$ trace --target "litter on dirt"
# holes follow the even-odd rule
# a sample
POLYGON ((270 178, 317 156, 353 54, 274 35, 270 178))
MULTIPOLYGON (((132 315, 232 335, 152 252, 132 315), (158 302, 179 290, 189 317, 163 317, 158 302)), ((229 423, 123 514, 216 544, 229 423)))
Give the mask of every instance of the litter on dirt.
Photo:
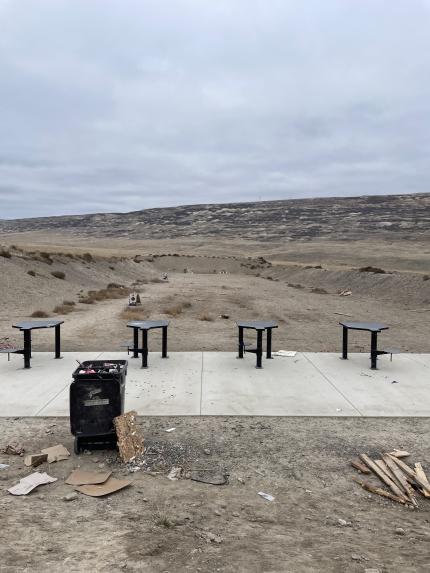
POLYGON ((45 462, 48 460, 48 454, 46 453, 40 453, 38 454, 34 454, 28 455, 24 457, 24 464, 29 467, 36 467, 45 462))
POLYGON ((6 469, 10 467, 8 464, 5 464, 1 463, 0 466, 0 470, 6 469))
POLYGON ((130 411, 115 418, 114 419, 115 430, 117 434, 118 446, 121 459, 125 463, 129 463, 143 454, 144 450, 144 439, 139 429, 136 424, 137 411, 130 411))
POLYGON ((41 450, 41 454, 48 454, 48 458, 47 459, 48 463, 52 463, 65 460, 70 457, 70 453, 63 445, 59 444, 59 445, 54 446, 41 450))
POLYGON ((179 480, 183 472, 182 468, 180 467, 173 467, 167 476, 167 478, 173 481, 175 481, 179 480))
POLYGON ((272 356, 291 357, 295 357, 297 353, 296 351, 292 351, 280 350, 275 352, 274 353, 273 351, 272 356))
POLYGON ((258 492, 258 495, 271 502, 274 501, 275 497, 273 495, 263 492, 259 491, 261 492, 258 492))
POLYGON ((213 485, 225 485, 228 481, 228 475, 224 473, 221 473, 217 470, 193 470, 190 475, 190 479, 194 481, 200 482, 213 485))
POLYGON ((13 440, 5 446, 2 451, 4 454, 11 455, 22 455, 25 451, 25 450, 22 444, 17 440, 13 440))
POLYGON ((76 468, 69 476, 65 481, 66 484, 75 486, 88 485, 96 485, 101 484, 106 482, 110 476, 112 472, 111 471, 101 472, 88 471, 77 469, 76 468))
POLYGON ((172 428, 167 429, 164 431, 169 433, 172 432, 177 428, 174 427, 172 428))
POLYGON ((57 478, 51 477, 46 473, 42 473, 36 472, 21 479, 18 484, 8 489, 8 492, 14 495, 20 496, 21 495, 26 495, 34 489, 40 485, 51 483, 57 481, 57 478))
POLYGON ((91 484, 79 486, 76 486, 76 490, 86 495, 94 497, 101 497, 113 493, 131 485, 131 481, 125 480, 121 480, 111 477, 109 477, 104 483, 100 484, 91 484))

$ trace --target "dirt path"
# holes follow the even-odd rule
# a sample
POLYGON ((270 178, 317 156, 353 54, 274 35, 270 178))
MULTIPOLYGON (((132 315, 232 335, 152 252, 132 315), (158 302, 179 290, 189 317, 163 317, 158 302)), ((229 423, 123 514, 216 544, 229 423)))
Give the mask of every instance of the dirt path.
MULTIPOLYGON (((0 455, 0 462, 11 464, 10 470, 0 470, 0 509, 2 517, 0 544, 2 573, 32 572, 145 571, 153 573, 211 572, 232 573, 346 573, 360 573, 373 568, 385 573, 422 573, 430 568, 430 500, 421 500, 419 510, 413 511, 365 492, 350 479, 354 472, 348 461, 359 452, 365 451, 372 455, 398 447, 413 452, 413 461, 419 461, 430 471, 430 433, 428 420, 420 419, 202 418, 182 418, 149 418, 141 420, 147 447, 159 454, 160 464, 152 467, 161 474, 127 473, 111 452, 96 452, 38 468, 59 479, 56 483, 41 487, 26 497, 12 497, 5 490, 28 473, 21 457, 0 455), (73 502, 62 499, 72 489, 63 483, 70 471, 79 466, 85 469, 112 469, 115 476, 132 479, 132 487, 104 499, 93 499, 80 494, 73 502), (174 482, 167 479, 166 474, 172 465, 190 468, 226 469, 230 476, 228 486, 211 486, 184 479, 174 482), (275 502, 269 502, 256 495, 260 491, 275 495, 275 502), (177 428, 172 434, 164 431, 171 427, 177 428)), ((0 447, 13 437, 19 438, 29 453, 60 442, 72 449, 72 442, 67 419, 0 419, 0 447)))

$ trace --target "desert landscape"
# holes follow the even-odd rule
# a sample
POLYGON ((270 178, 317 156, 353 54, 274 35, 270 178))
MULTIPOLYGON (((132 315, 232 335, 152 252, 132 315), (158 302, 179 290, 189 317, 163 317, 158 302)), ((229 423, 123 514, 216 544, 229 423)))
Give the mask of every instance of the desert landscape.
MULTIPOLYGON (((398 347, 402 352, 429 353, 430 281, 430 194, 388 196, 281 201, 154 209, 124 214, 104 214, 0 221, 0 342, 18 344, 22 335, 11 324, 34 316, 62 318, 62 350, 80 352, 94 350, 118 352, 128 336, 127 321, 145 318, 169 318, 169 351, 237 351, 237 319, 273 318, 280 324, 273 337, 274 349, 322 352, 341 352, 340 319, 384 321, 391 327, 380 343, 398 347), (128 307, 128 294, 138 291, 143 305, 128 307)), ((350 479, 355 473, 349 462, 361 452, 377 455, 395 448, 406 449, 430 472, 429 419, 402 418, 162 417, 139 417, 147 449, 157 460, 144 471, 130 471, 112 451, 86 453, 40 468, 59 480, 17 499, 6 491, 28 472, 19 456, 0 454, 0 462, 10 467, 0 471, 2 528, 0 572, 46 571, 251 572, 307 573, 312 572, 414 573, 429 570, 430 513, 429 500, 424 499, 416 511, 364 491, 350 479), (132 481, 131 487, 102 499, 71 496, 63 480, 73 468, 107 469, 132 481), (206 468, 228 475, 228 483, 219 487, 186 479, 187 470, 206 468), (179 465, 185 473, 177 482, 166 478, 172 468, 179 465), (275 495, 272 503, 257 496, 258 490, 275 495)), ((28 454, 60 442, 73 451, 68 418, 2 418, 0 448, 17 439, 28 454)), ((52 333, 42 331, 33 337, 35 351, 52 350, 52 333)), ((368 335, 358 333, 349 344, 352 352, 368 351, 368 335)))

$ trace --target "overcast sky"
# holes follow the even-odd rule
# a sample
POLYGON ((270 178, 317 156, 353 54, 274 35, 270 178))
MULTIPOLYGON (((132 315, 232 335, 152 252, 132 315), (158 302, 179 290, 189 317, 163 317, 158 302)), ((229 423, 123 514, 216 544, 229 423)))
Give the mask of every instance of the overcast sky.
POLYGON ((430 0, 0 0, 0 218, 131 210, 182 204, 265 200, 297 197, 422 192, 430 191, 430 0))

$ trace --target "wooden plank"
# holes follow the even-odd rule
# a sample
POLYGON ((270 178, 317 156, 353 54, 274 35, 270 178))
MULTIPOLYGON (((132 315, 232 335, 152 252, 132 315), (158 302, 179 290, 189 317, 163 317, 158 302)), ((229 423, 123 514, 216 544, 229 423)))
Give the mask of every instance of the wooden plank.
POLYGON ((390 479, 397 485, 398 485, 399 489, 402 490, 402 486, 396 478, 396 476, 391 472, 389 468, 386 464, 382 459, 375 459, 374 461, 377 466, 384 472, 386 476, 390 479))
POLYGON ((386 476, 386 474, 365 454, 360 454, 360 458, 380 479, 384 483, 389 487, 396 497, 402 498, 406 501, 408 501, 405 495, 402 491, 393 480, 386 476))
POLYGON ((397 458, 401 458, 410 456, 410 453, 406 451, 402 450, 396 450, 396 449, 391 452, 389 452, 390 455, 395 457, 397 458))
POLYGON ((358 459, 355 459, 350 462, 352 466, 353 467, 362 473, 366 474, 370 474, 371 472, 369 468, 358 459))
MULTIPOLYGON (((428 484, 428 488, 430 491, 430 483, 429 483, 426 475, 421 464, 422 463, 415 463, 415 472, 417 476, 428 484)), ((422 492, 425 497, 430 497, 430 493, 426 490, 425 489, 421 489, 421 494, 422 492)))
POLYGON ((391 471, 407 495, 414 506, 418 508, 418 504, 415 497, 415 492, 411 485, 408 482, 405 475, 396 464, 392 460, 387 454, 383 454, 383 460, 391 471))
POLYGON ((132 461, 137 457, 142 455, 144 451, 144 440, 142 435, 136 424, 136 418, 137 414, 135 411, 131 411, 114 418, 114 423, 117 435, 119 453, 123 462, 127 463, 132 461))
POLYGON ((423 489, 429 493, 430 493, 430 489, 427 482, 420 477, 420 476, 415 473, 416 472, 401 460, 388 454, 391 459, 402 469, 402 471, 423 489))
POLYGON ((361 480, 355 476, 351 478, 357 483, 364 489, 368 491, 387 498, 402 504, 404 504, 407 502, 402 498, 398 497, 385 490, 381 488, 376 487, 365 481, 361 480))

